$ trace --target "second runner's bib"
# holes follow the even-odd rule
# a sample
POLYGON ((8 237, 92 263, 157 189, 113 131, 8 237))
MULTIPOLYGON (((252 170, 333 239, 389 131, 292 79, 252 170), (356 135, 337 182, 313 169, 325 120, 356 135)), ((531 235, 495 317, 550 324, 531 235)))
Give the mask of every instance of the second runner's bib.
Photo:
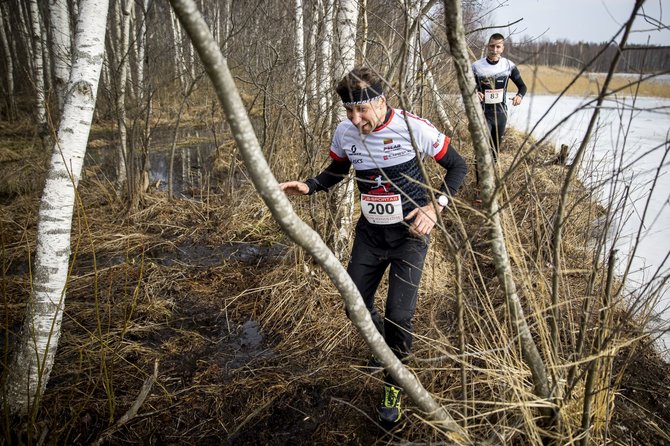
POLYGON ((503 102, 504 89, 500 88, 501 89, 485 89, 485 104, 497 104, 503 102))

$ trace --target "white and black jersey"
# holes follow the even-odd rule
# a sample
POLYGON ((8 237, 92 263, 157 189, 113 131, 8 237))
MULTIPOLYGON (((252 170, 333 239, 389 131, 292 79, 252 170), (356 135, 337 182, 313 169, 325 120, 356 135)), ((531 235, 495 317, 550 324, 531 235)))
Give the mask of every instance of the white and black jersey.
MULTIPOLYGON (((434 127, 429 121, 402 110, 390 108, 384 123, 368 134, 362 134, 357 127, 347 120, 340 123, 335 131, 330 150, 330 156, 333 160, 331 166, 314 179, 307 180, 311 191, 324 190, 342 179, 352 164, 356 172, 356 179, 362 202, 390 205, 384 202, 384 197, 395 204, 404 217, 416 207, 425 206, 428 202, 428 196, 418 157, 430 156, 448 170, 445 179, 446 187, 440 188, 446 193, 455 194, 464 179, 467 169, 465 163, 454 148, 450 146, 450 138, 434 127), (412 145, 412 138, 416 144, 412 145)), ((379 220, 370 223, 380 224, 391 224, 394 220, 384 223, 379 220)))
POLYGON ((492 62, 485 58, 477 60, 472 66, 478 90, 485 95, 485 99, 483 103, 485 110, 494 108, 498 106, 506 107, 508 82, 509 83, 510 78, 517 87, 519 95, 523 96, 527 93, 527 88, 521 77, 520 73, 516 65, 507 58, 502 57, 496 62, 492 62))

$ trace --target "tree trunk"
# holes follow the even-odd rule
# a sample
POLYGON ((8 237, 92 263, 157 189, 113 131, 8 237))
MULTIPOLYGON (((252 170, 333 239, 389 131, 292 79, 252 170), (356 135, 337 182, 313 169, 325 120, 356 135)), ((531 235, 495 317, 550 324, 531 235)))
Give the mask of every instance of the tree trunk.
MULTIPOLYGON (((477 97, 475 82, 468 56, 460 2, 456 0, 444 0, 447 37, 469 123, 468 125, 476 154, 477 166, 484 205, 484 212, 490 232, 490 242, 497 275, 504 290, 512 324, 518 335, 524 359, 531 371, 535 393, 539 398, 546 399, 550 398, 550 386, 545 365, 528 327, 517 291, 507 250, 500 216, 502 211, 495 195, 495 175, 490 146, 482 108, 477 97)), ((552 416, 551 410, 543 409, 545 416, 552 416)))
POLYGON ((108 0, 81 0, 81 16, 78 21, 75 47, 79 56, 74 63, 68 85, 67 94, 56 142, 53 148, 51 162, 40 206, 32 291, 17 349, 8 370, 7 391, 9 407, 12 413, 22 415, 38 408, 52 368, 60 333, 67 278, 70 249, 70 239, 75 192, 82 166, 95 105, 96 95, 103 57, 108 0))
POLYGON ((54 71, 55 85, 57 94, 59 110, 63 108, 67 84, 68 84, 71 67, 71 43, 69 14, 66 0, 49 0, 49 10, 51 22, 50 30, 51 32, 51 43, 52 47, 51 52, 53 59, 52 65, 54 71))
POLYGON ((5 64, 6 82, 6 91, 7 111, 8 120, 11 121, 16 117, 16 104, 14 82, 14 72, 13 57, 5 29, 5 26, 9 26, 8 16, 7 15, 4 4, 0 4, 0 43, 3 49, 5 64))
POLYGON ((36 0, 30 0, 29 5, 30 10, 31 28, 32 53, 33 57, 32 61, 33 65, 32 68, 33 80, 35 91, 35 110, 36 124, 42 137, 45 137, 47 133, 46 108, 45 101, 46 96, 45 91, 43 62, 43 50, 42 45, 39 8, 36 0))
POLYGON ((306 81, 307 76, 306 71, 306 67, 304 47, 304 31, 303 4, 302 0, 295 0, 295 41, 296 77, 296 81, 298 92, 298 114, 302 124, 306 128, 309 124, 309 120, 306 97, 307 86, 306 81))
POLYGON ((320 50, 321 64, 317 93, 319 98, 319 116, 323 118, 323 123, 321 127, 330 128, 332 119, 332 78, 331 74, 332 60, 332 47, 331 43, 333 38, 333 20, 334 0, 325 0, 322 2, 321 15, 321 19, 323 27, 320 50))
POLYGON ((115 19, 118 24, 117 30, 120 30, 119 41, 117 42, 116 61, 117 82, 116 111, 119 139, 117 158, 118 173, 116 186, 120 192, 126 184, 128 192, 128 199, 132 203, 135 198, 135 191, 132 182, 132 174, 130 180, 128 177, 129 166, 133 165, 132 161, 129 157, 127 130, 126 95, 128 67, 129 34, 130 26, 130 0, 117 0, 120 6, 115 19))
MULTIPOLYGON (((331 235, 330 244, 339 259, 345 258, 349 245, 349 241, 353 226, 354 200, 354 191, 353 182, 350 177, 335 187, 329 195, 329 205, 331 216, 327 233, 331 235)), ((337 15, 337 39, 339 54, 339 59, 334 60, 334 74, 335 82, 339 82, 355 66, 356 46, 356 31, 358 15, 357 6, 357 0, 340 0, 337 15)), ((340 106, 338 115, 340 119, 345 119, 343 110, 340 106)))
POLYGON ((374 352, 388 368, 388 370, 422 411, 434 420, 434 426, 450 431, 454 431, 462 436, 466 435, 446 411, 433 398, 395 356, 375 327, 358 290, 342 265, 323 242, 316 232, 298 218, 286 196, 282 192, 262 153, 246 111, 226 62, 192 0, 170 0, 197 50, 216 91, 253 183, 275 218, 287 234, 311 254, 325 270, 343 297, 353 323, 374 352))
POLYGON ((146 94, 146 85, 144 72, 145 64, 147 41, 147 25, 149 0, 142 0, 141 7, 142 14, 140 20, 139 30, 137 40, 137 58, 136 71, 138 91, 137 96, 140 103, 146 94))

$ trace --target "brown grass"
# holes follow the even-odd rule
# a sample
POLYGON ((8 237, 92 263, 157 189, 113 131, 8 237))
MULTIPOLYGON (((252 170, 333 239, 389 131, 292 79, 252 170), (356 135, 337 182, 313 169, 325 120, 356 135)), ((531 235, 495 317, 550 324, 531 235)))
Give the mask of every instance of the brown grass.
MULTIPOLYGON (((531 94, 559 94, 573 81, 578 74, 578 69, 556 67, 520 65, 519 67, 522 76, 531 94)), ((622 89, 615 94, 620 95, 631 96, 636 94, 640 96, 649 96, 665 98, 670 98, 670 82, 657 81, 652 79, 637 84, 635 78, 626 75, 616 74, 610 85, 610 91, 622 89)), ((569 89, 566 94, 578 96, 597 95, 605 78, 604 74, 585 73, 579 77, 569 89)), ((516 88, 511 83, 511 89, 516 88)))
MULTIPOLYGON (((107 184, 92 177, 79 183, 82 202, 74 229, 77 257, 68 289, 62 338, 40 421, 50 429, 51 443, 90 444, 129 408, 156 359, 160 360, 158 380, 136 419, 114 434, 109 443, 139 444, 151 441, 161 444, 444 444, 445 436, 431 428, 410 400, 404 402, 407 415, 400 429, 392 434, 379 429, 372 417, 379 398, 381 374, 363 369, 370 351, 345 316, 342 301, 332 283, 310 257, 287 240, 249 183, 225 194, 212 193, 201 200, 168 201, 164 194, 152 192, 141 211, 128 215, 107 184), (160 262, 160 255, 193 246, 220 247, 232 241, 263 246, 284 244, 288 247, 284 258, 250 263, 228 260, 206 267, 186 259, 168 266, 160 262), (249 320, 258 322, 265 340, 256 350, 242 344, 242 325, 249 320)), ((428 389, 480 444, 495 438, 494 444, 541 444, 536 422, 536 399, 515 335, 486 240, 486 220, 478 207, 472 205, 475 189, 474 175, 469 175, 453 207, 444 213, 444 234, 435 233, 427 260, 415 322, 416 342, 409 366, 428 389), (460 353, 456 293, 459 284, 464 293, 465 351, 460 353), (463 276, 458 278, 450 239, 460 248, 463 276), (468 381, 462 386, 461 369, 468 381)), ((508 248, 524 309, 541 350, 548 353, 546 317, 550 293, 552 218, 566 167, 544 163, 554 155, 550 146, 535 147, 523 163, 516 163, 517 151, 528 149, 524 136, 510 129, 506 135, 498 168, 508 187, 500 191, 508 248)), ((580 320, 578 312, 586 291, 593 253, 586 248, 592 220, 602 210, 588 198, 588 191, 576 185, 564 231, 564 274, 561 278, 562 354, 569 355, 580 320)), ((33 245, 38 201, 19 194, 3 207, 4 251, 9 265, 25 262, 33 245)), ((611 432, 594 431, 594 443, 645 444, 653 437, 644 421, 667 401, 667 395, 657 403, 627 405, 627 418, 640 420, 640 429, 631 429, 632 424, 613 424, 611 432), (617 428, 637 437, 615 443, 617 428)), ((23 303, 31 288, 27 274, 9 273, 3 316, 12 332, 19 325, 23 303)), ((295 142, 287 138, 278 145, 284 149, 275 173, 282 178, 304 177, 304 164, 295 142)), ((322 232, 327 218, 325 193, 311 199, 292 198, 296 212, 322 232)), ((570 401, 563 402, 566 444, 575 444, 583 394, 582 380, 577 382, 570 401)), ((551 371, 565 377, 567 359, 546 359, 551 371)), ((597 413, 612 409, 611 400, 602 397, 594 406, 597 413)), ((602 396, 611 396, 619 389, 601 378, 602 396)), ((472 149, 467 141, 459 141, 459 152, 472 161, 472 149)), ((669 424, 661 413, 654 422, 663 429, 669 424)), ((621 346, 615 338, 607 347, 621 346)), ((385 282, 377 295, 384 296, 385 282)))

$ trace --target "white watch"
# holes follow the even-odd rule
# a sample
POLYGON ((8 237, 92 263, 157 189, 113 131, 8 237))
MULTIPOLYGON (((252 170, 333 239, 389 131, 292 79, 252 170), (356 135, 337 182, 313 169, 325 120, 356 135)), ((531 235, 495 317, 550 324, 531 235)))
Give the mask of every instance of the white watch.
POLYGON ((449 201, 448 197, 445 195, 439 195, 437 199, 437 202, 440 206, 445 207, 448 205, 449 201))

